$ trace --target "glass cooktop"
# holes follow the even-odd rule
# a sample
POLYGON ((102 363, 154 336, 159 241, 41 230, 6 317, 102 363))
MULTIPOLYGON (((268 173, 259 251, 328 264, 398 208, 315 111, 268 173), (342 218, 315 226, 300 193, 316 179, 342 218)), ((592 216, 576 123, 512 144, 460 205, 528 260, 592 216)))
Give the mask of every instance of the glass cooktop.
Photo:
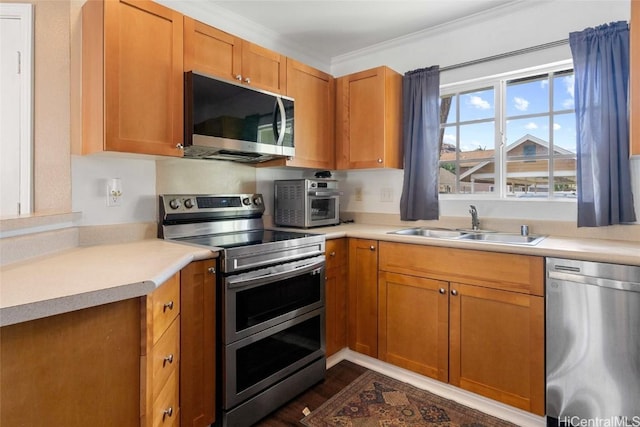
POLYGON ((271 243, 303 238, 317 235, 309 233, 265 229, 263 230, 255 230, 199 236, 174 239, 182 242, 206 246, 225 248, 229 248, 247 246, 271 243))

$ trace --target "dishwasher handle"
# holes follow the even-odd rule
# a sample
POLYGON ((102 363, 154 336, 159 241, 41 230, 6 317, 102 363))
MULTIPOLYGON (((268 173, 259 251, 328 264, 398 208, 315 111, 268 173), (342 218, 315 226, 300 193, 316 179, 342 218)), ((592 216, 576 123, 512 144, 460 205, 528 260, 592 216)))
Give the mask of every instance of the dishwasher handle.
POLYGON ((597 286, 620 290, 636 292, 640 292, 640 283, 614 280, 603 278, 571 274, 560 272, 550 272, 547 276, 551 279, 572 282, 582 284, 597 286))

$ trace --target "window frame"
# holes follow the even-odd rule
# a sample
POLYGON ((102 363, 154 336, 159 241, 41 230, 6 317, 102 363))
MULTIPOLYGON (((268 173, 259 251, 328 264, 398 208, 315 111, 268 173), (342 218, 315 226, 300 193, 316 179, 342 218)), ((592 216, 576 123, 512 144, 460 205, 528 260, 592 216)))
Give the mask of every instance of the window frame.
MULTIPOLYGON (((483 193, 440 193, 438 197, 442 200, 488 200, 516 202, 567 202, 576 203, 577 198, 555 197, 552 191, 547 197, 533 198, 520 198, 508 197, 506 184, 507 179, 506 130, 506 104, 507 82, 538 75, 566 71, 574 68, 572 60, 566 60, 508 72, 485 77, 458 82, 447 83, 440 86, 440 97, 448 95, 479 91, 488 88, 494 88, 495 129, 494 137, 495 185, 498 191, 483 193)), ((549 171, 553 171, 553 159, 558 156, 549 154, 549 171)), ((459 159, 456 155, 456 172, 459 167, 459 159)), ((458 123, 456 133, 459 139, 459 127, 458 123)), ((553 185, 553 180, 550 176, 549 186, 553 185)), ((553 96, 550 96, 549 103, 553 104, 553 96)), ((456 109, 460 108, 460 103, 456 101, 456 109)), ((544 115, 552 115, 552 109, 544 115)), ((456 182, 459 177, 456 173, 456 182)))

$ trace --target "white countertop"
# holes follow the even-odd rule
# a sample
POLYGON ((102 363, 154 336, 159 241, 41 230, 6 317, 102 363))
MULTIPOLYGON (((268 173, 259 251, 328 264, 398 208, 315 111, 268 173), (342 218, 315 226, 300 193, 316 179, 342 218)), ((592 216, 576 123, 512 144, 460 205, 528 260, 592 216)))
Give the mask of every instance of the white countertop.
POLYGON ((80 247, 62 252, 9 265, 0 269, 0 327, 57 314, 145 295, 152 291, 192 261, 214 257, 218 255, 207 249, 152 239, 122 244, 80 247))
MULTIPOLYGON (((146 295, 192 261, 218 256, 215 250, 169 242, 157 239, 151 239, 131 243, 82 247, 9 265, 0 269, 0 326, 8 325, 89 307, 146 295)), ((640 242, 597 239, 548 237, 535 246, 513 245, 387 234, 392 231, 407 227, 363 224, 345 224, 337 226, 308 229, 308 233, 324 233, 328 239, 348 237, 467 249, 554 257, 640 266, 640 242)))

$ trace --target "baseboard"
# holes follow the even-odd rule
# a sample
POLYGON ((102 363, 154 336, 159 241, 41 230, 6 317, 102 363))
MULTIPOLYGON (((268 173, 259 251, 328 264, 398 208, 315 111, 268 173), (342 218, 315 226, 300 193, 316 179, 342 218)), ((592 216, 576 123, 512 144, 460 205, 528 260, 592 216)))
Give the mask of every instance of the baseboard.
POLYGON ((347 360, 367 368, 422 389, 496 417, 513 423, 522 427, 537 427, 546 426, 545 418, 521 410, 464 390, 459 388, 421 375, 353 351, 348 349, 343 349, 327 359, 327 369, 343 360, 347 360))

